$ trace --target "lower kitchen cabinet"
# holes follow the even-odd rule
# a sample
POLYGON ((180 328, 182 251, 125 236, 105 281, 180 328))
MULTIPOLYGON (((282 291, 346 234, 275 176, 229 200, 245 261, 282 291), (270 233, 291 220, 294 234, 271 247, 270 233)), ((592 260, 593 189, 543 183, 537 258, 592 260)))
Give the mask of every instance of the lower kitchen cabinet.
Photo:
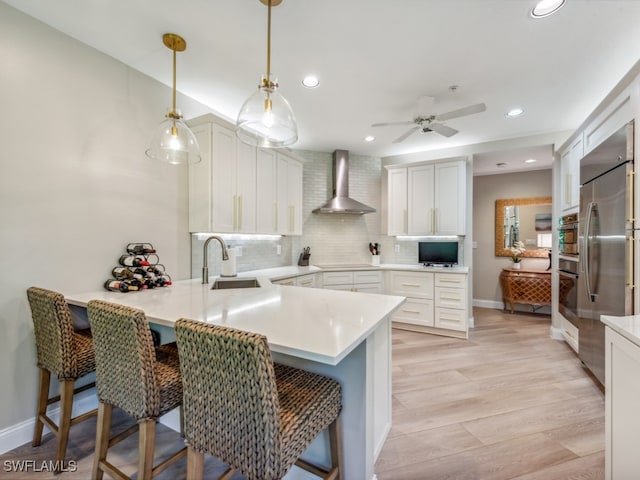
POLYGON ((322 273, 322 287, 327 289, 359 292, 368 293, 383 293, 382 280, 382 271, 334 271, 322 273))
POLYGON ((307 274, 301 276, 282 279, 273 281, 272 283, 280 285, 308 287, 312 288, 317 287, 316 274, 307 274))
POLYGON ((563 316, 560 314, 561 319, 561 323, 562 335, 569 346, 577 353, 579 348, 579 332, 578 328, 563 316))
POLYGON ((405 303, 397 310, 392 319, 394 327, 430 333, 466 338, 468 334, 468 312, 467 287, 468 275, 463 273, 417 272, 389 271, 388 276, 388 287, 386 293, 394 295, 399 295, 407 297, 405 303))
POLYGON ((605 480, 621 480, 638 478, 638 454, 640 450, 637 443, 637 436, 640 431, 640 416, 637 409, 640 401, 640 346, 630 341, 607 326, 605 330, 605 348, 606 352, 605 371, 605 480))

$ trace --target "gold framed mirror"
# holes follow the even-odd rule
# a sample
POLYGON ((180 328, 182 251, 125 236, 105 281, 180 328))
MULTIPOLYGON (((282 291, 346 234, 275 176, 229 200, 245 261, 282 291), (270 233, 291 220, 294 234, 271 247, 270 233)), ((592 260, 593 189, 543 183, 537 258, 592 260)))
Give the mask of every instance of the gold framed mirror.
POLYGON ((511 257, 510 247, 517 241, 523 241, 526 250, 520 256, 526 258, 546 258, 552 247, 551 239, 552 203, 552 197, 535 197, 527 198, 497 199, 495 206, 495 256, 511 257))

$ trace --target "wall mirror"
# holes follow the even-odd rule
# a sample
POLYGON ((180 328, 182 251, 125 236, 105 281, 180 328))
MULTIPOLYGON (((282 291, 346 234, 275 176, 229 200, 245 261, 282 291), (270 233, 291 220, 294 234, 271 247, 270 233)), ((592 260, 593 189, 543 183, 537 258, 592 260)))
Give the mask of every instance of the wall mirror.
POLYGON ((495 256, 511 257, 510 249, 517 240, 524 243, 526 250, 521 256, 532 258, 546 258, 552 247, 552 197, 536 197, 530 198, 496 199, 495 224, 495 256))

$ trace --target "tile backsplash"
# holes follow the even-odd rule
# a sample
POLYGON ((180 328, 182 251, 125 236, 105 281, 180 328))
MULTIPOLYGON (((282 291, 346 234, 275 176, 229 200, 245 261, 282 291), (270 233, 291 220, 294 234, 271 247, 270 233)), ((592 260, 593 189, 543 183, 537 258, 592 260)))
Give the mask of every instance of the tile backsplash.
MULTIPOLYGON (((349 188, 351 197, 376 209, 375 213, 362 215, 342 214, 315 214, 311 212, 332 197, 332 152, 299 151, 295 154, 306 160, 303 167, 303 236, 257 237, 220 234, 227 244, 242 247, 242 256, 237 258, 237 272, 290 265, 295 265, 303 248, 310 247, 311 253, 310 264, 367 264, 372 261, 368 246, 369 242, 381 244, 381 263, 404 264, 416 264, 418 256, 418 239, 405 239, 381 235, 381 158, 351 154, 349 161, 349 188), (278 245, 282 251, 278 255, 278 245)), ((207 234, 192 234, 192 278, 199 278, 201 274, 203 247, 207 234)), ((216 242, 209 245, 209 275, 218 275, 221 270, 221 258, 220 247, 216 242)), ((460 251, 462 256, 462 245, 460 241, 460 251)))

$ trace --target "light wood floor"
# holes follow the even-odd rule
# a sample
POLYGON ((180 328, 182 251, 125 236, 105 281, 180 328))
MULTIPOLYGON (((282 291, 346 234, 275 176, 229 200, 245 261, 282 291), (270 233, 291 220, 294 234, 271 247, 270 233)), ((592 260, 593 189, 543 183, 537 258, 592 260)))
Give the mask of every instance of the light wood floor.
MULTIPOLYGON (((468 341, 398 330, 393 330, 393 428, 376 464, 377 480, 512 479, 523 480, 604 479, 604 396, 583 369, 575 355, 566 344, 549 338, 550 317, 544 315, 508 314, 493 309, 474 309, 475 326, 468 341)), ((55 442, 51 435, 46 436, 42 446, 34 448, 28 444, 0 456, 0 478, 77 480, 90 477, 95 430, 95 419, 72 427, 68 457, 77 461, 77 471, 54 475, 44 471, 5 472, 6 461, 33 460, 37 463, 54 457, 55 442)), ((131 474, 135 471, 137 435, 112 448, 111 461, 131 474)), ((179 449, 183 443, 176 432, 159 425, 157 456, 163 456, 179 449)), ((155 478, 167 480, 186 479, 184 459, 155 478)), ((217 478, 225 467, 212 458, 207 458, 205 478, 217 478)), ((125 414, 115 412, 119 429, 131 424, 125 414)))

